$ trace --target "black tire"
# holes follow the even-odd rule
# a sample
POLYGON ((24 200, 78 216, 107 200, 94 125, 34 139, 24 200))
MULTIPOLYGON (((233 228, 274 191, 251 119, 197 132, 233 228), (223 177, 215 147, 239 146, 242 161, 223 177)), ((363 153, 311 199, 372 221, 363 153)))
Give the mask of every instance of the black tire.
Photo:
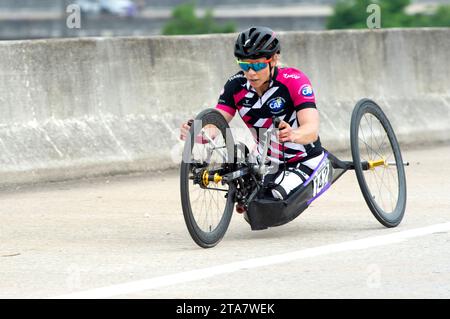
MULTIPOLYGON (((199 164, 199 161, 194 157, 196 153, 196 138, 205 126, 213 126, 220 131, 220 138, 224 140, 226 147, 222 149, 227 157, 227 163, 233 158, 234 141, 227 122, 220 112, 214 109, 207 109, 198 114, 189 132, 185 145, 181 164, 180 177, 180 188, 183 213, 186 225, 192 238, 200 247, 207 248, 214 247, 224 236, 228 228, 232 216, 234 204, 233 198, 235 189, 234 184, 214 185, 214 187, 223 187, 224 191, 206 189, 197 184, 192 180, 194 166, 199 164), (201 222, 198 217, 198 206, 196 201, 203 196, 205 196, 204 202, 208 196, 212 196, 216 198, 214 202, 219 205, 223 200, 223 205, 214 209, 210 198, 209 206, 203 202, 206 211, 204 214, 206 222, 201 222), (194 192, 198 191, 199 196, 195 199, 191 196, 191 191, 194 192), (218 220, 217 225, 210 225, 214 217, 218 220)), ((200 166, 204 165, 206 169, 212 168, 212 165, 223 166, 224 163, 209 163, 201 161, 200 166)), ((199 146, 207 149, 209 143, 199 146)), ((217 153, 204 151, 212 156, 217 153)), ((203 150, 199 153, 204 154, 203 150)), ((202 210, 203 206, 199 209, 202 210)))
POLYGON ((362 193, 369 208, 377 220, 383 225, 387 227, 396 227, 401 221, 405 213, 407 193, 406 186, 406 180, 401 150, 391 125, 386 116, 378 105, 370 99, 363 99, 357 103, 353 111, 351 121, 351 131, 350 138, 352 155, 358 182, 362 193), (364 171, 362 162, 377 159, 383 159, 384 164, 364 171), (387 202, 382 200, 386 190, 389 194, 387 202), (371 134, 371 138, 367 139, 367 134, 371 134), (384 136, 380 143, 379 136, 384 136))

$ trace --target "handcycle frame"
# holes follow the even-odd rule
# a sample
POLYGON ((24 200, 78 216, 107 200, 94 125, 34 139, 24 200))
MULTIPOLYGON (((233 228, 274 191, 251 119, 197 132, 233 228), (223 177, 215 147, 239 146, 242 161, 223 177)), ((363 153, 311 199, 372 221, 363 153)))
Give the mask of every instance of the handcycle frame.
MULTIPOLYGON (((232 195, 233 197, 233 202, 237 202, 243 208, 246 220, 249 222, 252 230, 261 230, 269 227, 280 226, 292 220, 302 213, 312 202, 321 195, 348 170, 354 170, 354 163, 351 161, 342 161, 330 152, 324 149, 324 160, 328 159, 329 163, 328 169, 332 172, 328 177, 324 185, 320 186, 321 191, 315 194, 314 189, 314 184, 318 175, 320 163, 307 181, 300 185, 286 200, 277 200, 273 198, 265 198, 259 196, 264 188, 262 181, 262 176, 266 173, 268 166, 266 163, 267 151, 271 136, 278 127, 279 121, 274 127, 267 130, 265 134, 265 141, 261 158, 257 158, 256 163, 249 161, 249 151, 246 145, 241 142, 234 144, 234 158, 233 163, 228 164, 228 169, 221 168, 217 170, 197 172, 202 176, 199 180, 201 187, 216 190, 224 190, 220 189, 207 187, 210 182, 226 184, 234 184, 232 195), (244 150, 243 158, 245 162, 239 162, 238 157, 239 150, 244 150)), ((362 161, 362 170, 368 170, 379 165, 384 165, 382 161, 374 162, 362 161)), ((203 138, 216 147, 212 138, 206 134, 203 134, 203 138)), ((278 120, 274 118, 274 124, 278 120)))

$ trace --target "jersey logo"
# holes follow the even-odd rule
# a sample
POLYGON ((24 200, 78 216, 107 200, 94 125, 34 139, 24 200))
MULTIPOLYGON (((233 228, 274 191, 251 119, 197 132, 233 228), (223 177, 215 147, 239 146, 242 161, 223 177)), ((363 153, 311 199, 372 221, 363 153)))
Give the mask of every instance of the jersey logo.
POLYGON ((298 94, 300 94, 306 98, 312 98, 313 96, 313 91, 312 87, 308 84, 306 84, 302 86, 299 91, 298 94))
POLYGON ((300 76, 299 75, 291 74, 285 74, 287 73, 283 74, 283 77, 286 79, 292 78, 298 80, 296 79, 300 79, 300 76))
POLYGON ((246 99, 245 98, 245 102, 243 104, 244 107, 252 107, 252 104, 250 104, 250 100, 246 99))
POLYGON ((271 110, 272 114, 277 114, 283 111, 283 108, 285 104, 285 100, 281 97, 276 97, 278 98, 274 98, 268 101, 268 105, 271 110))
POLYGON ((242 74, 238 73, 239 74, 236 74, 232 76, 227 80, 230 81, 231 81, 237 78, 242 78, 246 77, 242 74))

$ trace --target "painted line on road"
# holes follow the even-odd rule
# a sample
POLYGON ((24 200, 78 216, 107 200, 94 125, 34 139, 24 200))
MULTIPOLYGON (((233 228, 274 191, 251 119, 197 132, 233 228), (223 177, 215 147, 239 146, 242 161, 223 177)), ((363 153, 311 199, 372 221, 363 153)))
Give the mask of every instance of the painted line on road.
POLYGON ((204 279, 223 274, 260 267, 285 263, 301 259, 325 255, 340 252, 364 249, 398 243, 411 238, 423 236, 439 232, 446 232, 450 231, 450 222, 425 227, 396 232, 386 235, 372 237, 316 247, 304 249, 292 252, 270 256, 251 259, 190 271, 120 284, 58 296, 50 299, 100 299, 140 292, 153 289, 204 279))

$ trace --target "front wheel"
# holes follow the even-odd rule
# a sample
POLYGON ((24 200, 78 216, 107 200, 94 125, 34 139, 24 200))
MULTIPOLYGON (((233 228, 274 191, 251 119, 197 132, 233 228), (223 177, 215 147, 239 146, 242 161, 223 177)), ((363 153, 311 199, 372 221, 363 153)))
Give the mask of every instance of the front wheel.
POLYGON ((216 109, 208 109, 199 113, 192 125, 186 140, 180 170, 180 188, 183 213, 186 225, 191 236, 198 245, 204 248, 214 247, 223 237, 229 225, 232 215, 234 203, 233 199, 235 189, 234 184, 221 183, 220 177, 227 167, 233 160, 234 141, 225 118, 216 109))
POLYGON ((362 193, 369 208, 378 221, 386 227, 396 227, 401 221, 405 212, 407 192, 404 166, 399 145, 391 125, 386 116, 376 103, 368 99, 363 99, 357 103, 353 111, 351 121, 351 149, 356 175, 362 193))

